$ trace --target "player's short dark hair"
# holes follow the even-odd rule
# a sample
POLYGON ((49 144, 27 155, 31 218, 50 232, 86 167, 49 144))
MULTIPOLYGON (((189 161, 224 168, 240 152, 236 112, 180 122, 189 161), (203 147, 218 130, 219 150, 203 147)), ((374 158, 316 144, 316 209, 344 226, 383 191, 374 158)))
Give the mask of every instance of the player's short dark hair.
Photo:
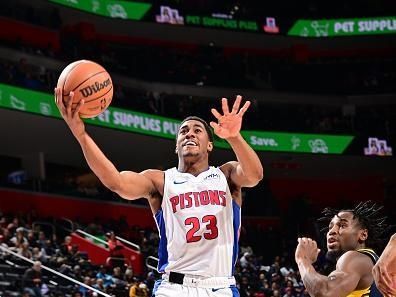
MULTIPOLYGON (((201 122, 203 124, 206 131, 208 135, 210 143, 214 141, 214 137, 213 132, 209 125, 206 121, 201 118, 197 116, 188 116, 181 122, 180 126, 183 125, 184 122, 191 120, 195 120, 201 122)), ((177 139, 177 136, 176 137, 177 139)))
MULTIPOLYGON (((354 208, 348 209, 341 209, 325 208, 322 212, 323 216, 317 221, 324 222, 329 224, 333 217, 337 215, 341 212, 349 212, 353 214, 353 218, 358 220, 360 227, 368 230, 368 236, 366 242, 366 246, 371 247, 377 247, 381 243, 382 239, 382 235, 389 231, 390 226, 386 223, 387 217, 382 215, 381 211, 383 207, 371 201, 365 201, 357 204, 354 208)), ((324 231, 328 229, 328 227, 326 227, 321 230, 324 231)))

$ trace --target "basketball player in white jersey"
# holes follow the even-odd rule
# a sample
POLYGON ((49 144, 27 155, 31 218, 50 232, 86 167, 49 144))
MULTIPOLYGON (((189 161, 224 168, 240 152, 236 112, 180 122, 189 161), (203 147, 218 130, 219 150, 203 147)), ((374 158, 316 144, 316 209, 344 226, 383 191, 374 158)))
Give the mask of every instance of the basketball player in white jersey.
POLYGON ((144 197, 148 200, 160 234, 159 259, 158 271, 162 273, 162 279, 156 282, 153 291, 153 296, 169 297, 184 296, 239 296, 233 273, 238 254, 238 242, 241 217, 241 187, 253 187, 263 178, 263 168, 257 155, 240 134, 243 116, 250 104, 248 100, 240 109, 241 96, 238 96, 230 112, 226 97, 222 99, 222 113, 211 109, 218 122, 210 122, 216 135, 228 141, 236 155, 237 161, 232 161, 217 167, 209 166, 208 157, 213 148, 213 135, 207 123, 200 118, 190 117, 184 120, 179 129, 176 142, 176 151, 179 161, 177 167, 165 171, 149 169, 139 173, 131 171, 119 172, 105 156, 85 130, 84 124, 78 113, 84 102, 80 102, 73 112, 71 101, 63 103, 61 89, 55 89, 56 103, 62 115, 81 147, 88 164, 104 185, 124 198, 132 200, 144 197))

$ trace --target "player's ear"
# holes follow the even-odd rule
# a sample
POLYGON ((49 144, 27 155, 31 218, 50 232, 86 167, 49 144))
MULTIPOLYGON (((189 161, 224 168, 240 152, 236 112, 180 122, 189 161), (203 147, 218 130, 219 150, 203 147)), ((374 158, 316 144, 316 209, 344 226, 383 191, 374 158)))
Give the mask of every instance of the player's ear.
POLYGON ((213 150, 213 142, 208 142, 207 151, 210 152, 213 150))
POLYGON ((366 241, 368 237, 368 231, 367 229, 363 229, 360 231, 359 240, 362 241, 366 241))
POLYGON ((176 145, 175 150, 175 154, 178 154, 178 150, 176 145))

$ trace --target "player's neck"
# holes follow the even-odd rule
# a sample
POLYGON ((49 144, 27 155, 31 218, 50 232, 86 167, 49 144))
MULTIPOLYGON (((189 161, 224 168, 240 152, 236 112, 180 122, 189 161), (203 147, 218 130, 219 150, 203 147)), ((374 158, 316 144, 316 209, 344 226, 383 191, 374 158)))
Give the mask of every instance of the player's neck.
POLYGON ((192 175, 196 176, 205 171, 208 170, 209 167, 208 160, 206 160, 190 162, 186 160, 179 160, 178 169, 179 172, 188 173, 192 174, 192 175))
POLYGON ((367 249, 368 247, 364 244, 366 243, 360 243, 362 244, 358 244, 355 250, 363 249, 367 249))

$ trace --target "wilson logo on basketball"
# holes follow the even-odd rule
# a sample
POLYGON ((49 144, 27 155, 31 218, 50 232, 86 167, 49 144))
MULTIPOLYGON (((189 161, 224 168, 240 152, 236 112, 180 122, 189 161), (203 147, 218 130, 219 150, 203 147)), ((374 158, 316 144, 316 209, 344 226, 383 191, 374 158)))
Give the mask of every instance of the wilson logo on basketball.
POLYGON ((110 85, 111 83, 110 79, 108 79, 102 82, 96 82, 90 86, 85 87, 79 90, 80 92, 85 98, 90 96, 95 93, 96 93, 110 85))

